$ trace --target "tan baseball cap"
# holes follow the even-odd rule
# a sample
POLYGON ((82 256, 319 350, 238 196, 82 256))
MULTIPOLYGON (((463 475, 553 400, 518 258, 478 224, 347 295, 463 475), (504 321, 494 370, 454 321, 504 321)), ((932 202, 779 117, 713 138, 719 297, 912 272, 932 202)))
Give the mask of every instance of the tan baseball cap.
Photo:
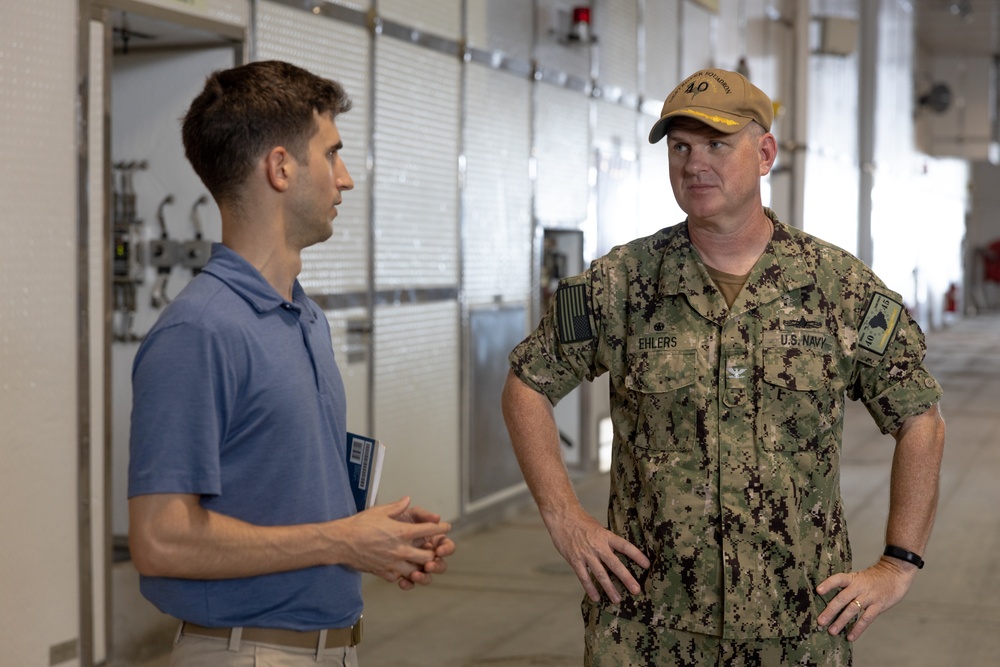
POLYGON ((649 143, 657 143, 666 135, 668 126, 672 119, 678 116, 690 117, 724 133, 735 133, 743 129, 751 121, 756 121, 769 132, 774 114, 771 99, 744 76, 736 72, 717 69, 706 69, 697 72, 680 83, 667 97, 661 111, 661 116, 649 133, 649 143))

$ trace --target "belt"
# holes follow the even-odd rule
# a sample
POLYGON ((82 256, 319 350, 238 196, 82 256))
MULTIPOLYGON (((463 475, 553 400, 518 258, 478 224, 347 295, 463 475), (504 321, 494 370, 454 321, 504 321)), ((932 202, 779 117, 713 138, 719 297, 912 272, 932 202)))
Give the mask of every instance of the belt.
POLYGON ((344 628, 333 628, 325 630, 299 631, 285 629, 245 627, 239 628, 217 627, 207 627, 187 622, 182 623, 180 634, 193 636, 222 639, 230 641, 240 641, 286 647, 312 649, 349 647, 358 645, 362 638, 362 622, 360 618, 353 626, 344 628))

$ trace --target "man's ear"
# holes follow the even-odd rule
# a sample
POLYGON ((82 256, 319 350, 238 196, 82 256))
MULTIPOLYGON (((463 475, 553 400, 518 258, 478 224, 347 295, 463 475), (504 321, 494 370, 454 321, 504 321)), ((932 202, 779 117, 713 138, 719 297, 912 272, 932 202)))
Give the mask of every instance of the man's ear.
POLYGON ((769 173, 776 159, 778 148, 776 138, 769 132, 760 137, 758 146, 760 161, 760 175, 763 176, 769 173))
POLYGON ((288 151, 280 145, 271 149, 265 157, 264 162, 265 169, 269 184, 278 191, 283 192, 287 190, 295 168, 295 164, 294 160, 288 151))

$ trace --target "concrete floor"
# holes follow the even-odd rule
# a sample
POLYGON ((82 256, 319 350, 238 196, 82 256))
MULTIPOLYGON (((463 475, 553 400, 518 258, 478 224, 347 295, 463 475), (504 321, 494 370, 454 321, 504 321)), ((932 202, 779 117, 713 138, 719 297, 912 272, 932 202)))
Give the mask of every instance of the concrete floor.
MULTIPOLYGON (((963 320, 930 336, 928 363, 947 391, 942 406, 949 427, 939 510, 934 536, 925 556, 927 565, 904 601, 877 620, 855 647, 855 667, 952 667, 958 665, 1000 665, 1000 498, 1000 328, 1000 317, 992 315, 963 320)), ((581 586, 553 547, 533 505, 488 529, 459 532, 455 537, 459 547, 447 572, 430 586, 407 592, 370 577, 365 582, 366 617, 365 638, 358 652, 363 667, 514 667, 580 665, 582 657, 582 624, 579 613, 581 586)), ((863 407, 850 404, 845 435, 842 481, 857 568, 876 560, 882 550, 893 440, 877 432, 863 407)), ((587 508, 603 519, 609 479, 600 474, 579 482, 578 491, 587 508)))

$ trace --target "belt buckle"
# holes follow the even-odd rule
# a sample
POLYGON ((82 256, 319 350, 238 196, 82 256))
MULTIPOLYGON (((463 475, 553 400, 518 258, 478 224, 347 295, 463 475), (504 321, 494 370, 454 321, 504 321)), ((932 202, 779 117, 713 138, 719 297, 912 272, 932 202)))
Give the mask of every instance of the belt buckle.
POLYGON ((363 636, 363 616, 358 618, 358 620, 351 628, 351 645, 356 646, 360 644, 363 636))

